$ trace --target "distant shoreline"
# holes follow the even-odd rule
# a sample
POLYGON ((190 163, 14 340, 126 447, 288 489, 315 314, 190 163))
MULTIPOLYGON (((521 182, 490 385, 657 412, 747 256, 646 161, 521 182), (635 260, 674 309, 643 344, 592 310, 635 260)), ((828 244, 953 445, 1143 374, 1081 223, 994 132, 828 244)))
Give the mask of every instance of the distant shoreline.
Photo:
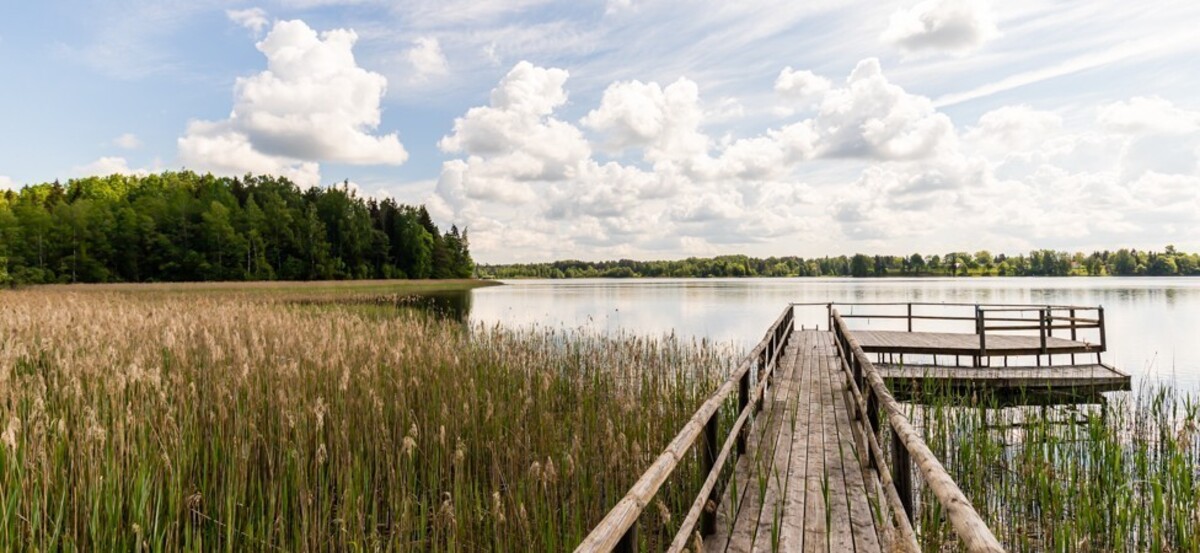
POLYGON ((1010 275, 988 274, 960 275, 934 274, 907 275, 903 274, 890 274, 888 275, 870 275, 858 277, 850 275, 769 275, 719 276, 673 276, 665 275, 624 277, 620 276, 586 276, 564 277, 520 276, 487 276, 485 280, 503 281, 509 280, 676 280, 754 279, 810 279, 814 280, 827 279, 895 280, 908 279, 959 279, 963 280, 1003 278, 1050 278, 1061 279, 1148 278, 1197 279, 1200 275, 1150 275, 1146 274, 1136 275, 1087 275, 1081 274, 1059 275, 1010 275))

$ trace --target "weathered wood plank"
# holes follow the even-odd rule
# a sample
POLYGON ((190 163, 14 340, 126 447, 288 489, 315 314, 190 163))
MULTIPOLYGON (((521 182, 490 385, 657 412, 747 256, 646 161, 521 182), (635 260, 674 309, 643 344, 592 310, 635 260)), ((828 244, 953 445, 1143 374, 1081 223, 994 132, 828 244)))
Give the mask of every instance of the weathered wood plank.
POLYGON ((806 483, 806 491, 804 517, 804 526, 805 530, 803 548, 805 552, 818 552, 827 550, 827 525, 826 521, 827 501, 826 494, 823 488, 826 468, 824 462, 825 432, 823 395, 820 390, 821 384, 821 373, 818 363, 814 368, 814 385, 817 393, 812 402, 813 411, 809 439, 807 447, 805 479, 806 483))
POLYGON ((829 500, 827 523, 829 551, 854 551, 853 529, 851 525, 848 491, 842 459, 843 439, 849 437, 849 428, 839 428, 836 405, 843 401, 835 395, 835 375, 832 370, 832 364, 822 348, 818 347, 814 353, 817 357, 820 374, 825 433, 825 444, 824 451, 826 471, 826 482, 829 500))
POLYGON ((806 477, 808 446, 817 412, 816 368, 816 359, 810 354, 811 346, 800 352, 801 358, 798 365, 801 369, 800 388, 801 392, 797 406, 797 423, 791 448, 793 457, 789 468, 788 479, 789 484, 784 505, 784 517, 780 532, 779 551, 801 551, 803 546, 804 530, 805 501, 807 489, 806 477))
POLYGON ((783 511, 790 483, 788 479, 792 452, 793 431, 795 427, 796 412, 799 387, 798 376, 802 374, 803 369, 801 361, 807 357, 803 353, 810 348, 814 334, 802 332, 793 337, 797 347, 790 352, 788 378, 781 383, 777 398, 782 404, 782 415, 774 455, 766 476, 768 480, 766 493, 761 503, 750 550, 757 551, 772 551, 773 546, 777 543, 779 527, 784 515, 783 511))
MULTIPOLYGON (((774 385, 752 435, 752 453, 739 460, 735 473, 741 475, 737 495, 742 503, 734 509, 721 505, 717 533, 706 540, 705 551, 880 551, 880 539, 873 519, 846 400, 845 375, 841 370, 831 332, 804 331, 793 334, 774 385), (766 477, 766 488, 759 491, 759 475, 766 477)), ((732 501, 729 488, 723 501, 732 501)))
POLYGON ((850 513, 850 523, 853 530, 854 546, 856 552, 881 550, 881 541, 868 498, 867 488, 863 476, 863 453, 858 449, 859 445, 853 438, 852 420, 847 405, 849 392, 845 373, 841 372, 833 341, 832 333, 821 336, 824 348, 828 351, 831 374, 833 380, 834 404, 842 446, 841 450, 843 467, 850 513), (848 441, 844 437, 847 433, 851 434, 848 441))

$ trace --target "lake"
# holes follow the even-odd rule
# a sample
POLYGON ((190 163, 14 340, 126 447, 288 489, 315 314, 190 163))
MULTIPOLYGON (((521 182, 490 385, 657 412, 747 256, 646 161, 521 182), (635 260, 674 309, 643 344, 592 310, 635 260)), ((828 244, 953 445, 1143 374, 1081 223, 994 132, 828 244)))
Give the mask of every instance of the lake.
MULTIPOLYGON (((472 290, 470 317, 475 322, 503 324, 516 327, 534 325, 653 335, 669 333, 753 347, 768 326, 789 302, 936 302, 1100 305, 1105 307, 1108 350, 1105 361, 1135 376, 1135 385, 1157 380, 1191 390, 1200 389, 1200 279, 1139 277, 1067 278, 985 278, 855 279, 821 278, 512 280, 500 286, 472 290)), ((806 307, 798 308, 796 325, 826 325, 825 307, 806 307)))

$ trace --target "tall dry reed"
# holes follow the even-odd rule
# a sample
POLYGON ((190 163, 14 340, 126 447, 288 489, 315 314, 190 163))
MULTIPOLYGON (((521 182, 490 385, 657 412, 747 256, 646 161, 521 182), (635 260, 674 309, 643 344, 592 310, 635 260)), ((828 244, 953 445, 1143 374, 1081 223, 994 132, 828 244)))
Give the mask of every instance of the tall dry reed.
MULTIPOLYGON (((0 294, 0 550, 154 550, 562 550, 572 548, 611 507, 714 388, 734 358, 729 350, 670 338, 604 337, 580 332, 471 327, 406 310, 297 304, 254 294, 139 294, 120 291, 30 290, 0 294)), ((669 483, 661 497, 673 508, 690 502, 689 485, 669 483)), ((670 514, 647 526, 651 537, 670 534, 670 514)), ((696 478, 695 469, 677 478, 696 478)))

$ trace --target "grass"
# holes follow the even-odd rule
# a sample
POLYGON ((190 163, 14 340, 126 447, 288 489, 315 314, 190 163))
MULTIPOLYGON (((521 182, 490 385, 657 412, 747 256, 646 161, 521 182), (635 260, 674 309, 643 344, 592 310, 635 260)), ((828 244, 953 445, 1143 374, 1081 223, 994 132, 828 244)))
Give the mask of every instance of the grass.
MULTIPOLYGON (((409 310, 327 302, 331 295, 361 299, 408 292, 406 283, 356 283, 280 285, 65 286, 0 291, 0 550, 240 551, 245 550, 561 550, 573 548, 610 509, 717 385, 735 359, 729 349, 672 338, 608 337, 576 331, 471 326, 409 310)), ((697 460, 688 458, 642 519, 642 546, 661 549, 701 479, 697 460)))
MULTIPOLYGON (((986 398, 978 398, 973 406, 956 406, 948 397, 925 392, 929 405, 911 405, 911 419, 921 425, 927 443, 1009 551, 1200 551, 1200 404, 1195 397, 1164 386, 1148 386, 1139 391, 1108 394, 1105 404, 1038 407, 999 407, 986 398)), ((927 551, 957 550, 959 544, 933 495, 921 485, 914 472, 914 489, 921 490, 916 528, 927 551)))

